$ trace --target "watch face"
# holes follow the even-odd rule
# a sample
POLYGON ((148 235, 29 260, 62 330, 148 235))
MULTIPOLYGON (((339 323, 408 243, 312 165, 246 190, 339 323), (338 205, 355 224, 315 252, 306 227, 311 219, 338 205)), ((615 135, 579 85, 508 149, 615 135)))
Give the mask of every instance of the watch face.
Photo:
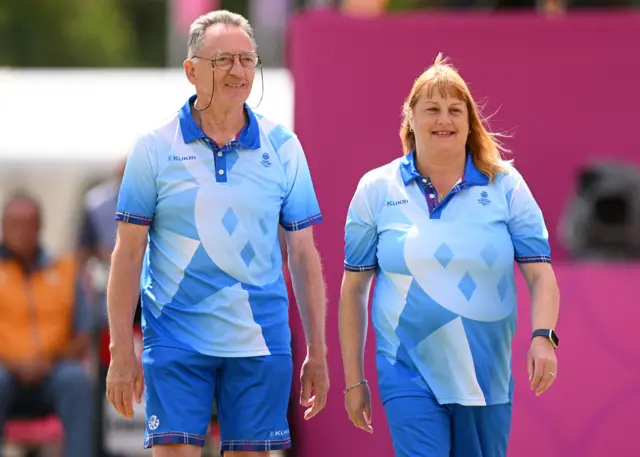
POLYGON ((557 347, 559 344, 559 339, 557 335, 554 330, 551 330, 550 334, 550 338, 553 344, 557 347))

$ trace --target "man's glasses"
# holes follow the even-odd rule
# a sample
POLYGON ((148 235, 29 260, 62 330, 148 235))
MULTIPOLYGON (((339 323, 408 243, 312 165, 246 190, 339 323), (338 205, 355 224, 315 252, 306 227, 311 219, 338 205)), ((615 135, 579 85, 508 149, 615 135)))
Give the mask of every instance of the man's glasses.
POLYGON ((247 52, 236 54, 228 53, 223 53, 217 54, 215 58, 207 58, 195 55, 192 57, 210 61, 214 68, 224 71, 229 70, 233 67, 236 56, 239 56, 240 65, 247 69, 253 69, 260 63, 260 59, 256 52, 247 52))

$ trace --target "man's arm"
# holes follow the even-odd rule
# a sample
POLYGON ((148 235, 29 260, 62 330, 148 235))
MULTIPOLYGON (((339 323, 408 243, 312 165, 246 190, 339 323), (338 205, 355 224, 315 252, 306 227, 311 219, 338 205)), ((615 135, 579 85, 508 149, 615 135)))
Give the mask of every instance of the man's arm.
POLYGON ((307 355, 301 369, 301 381, 300 404, 306 408, 304 415, 304 419, 311 419, 324 408, 330 384, 326 360, 325 322, 326 318, 326 296, 320 258, 314 243, 312 226, 303 229, 285 232, 288 250, 289 269, 292 280, 292 284, 304 329, 307 345, 307 355))
POLYGON ((285 236, 288 253, 288 264, 295 296, 304 329, 308 350, 309 358, 326 358, 326 293, 320 257, 314 242, 312 226, 296 231, 285 231, 285 236))
POLYGON ((114 353, 134 352, 133 323, 134 317, 140 291, 140 279, 144 255, 148 241, 148 226, 123 222, 119 222, 115 246, 112 257, 107 292, 107 305, 110 335, 110 349, 113 357, 114 353))

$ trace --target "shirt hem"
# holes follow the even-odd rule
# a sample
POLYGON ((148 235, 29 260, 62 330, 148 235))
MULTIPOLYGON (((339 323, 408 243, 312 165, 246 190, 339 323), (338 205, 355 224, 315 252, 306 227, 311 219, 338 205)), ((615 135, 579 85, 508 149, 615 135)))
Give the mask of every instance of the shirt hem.
POLYGON ((168 347, 173 349, 188 350, 204 355, 212 357, 227 358, 237 358, 260 357, 272 355, 292 355, 291 349, 277 349, 273 350, 267 349, 254 350, 236 351, 204 351, 191 347, 185 347, 184 345, 172 344, 158 342, 156 343, 148 343, 144 345, 144 349, 156 347, 168 347))
POLYGON ((512 401, 507 397, 500 397, 500 398, 485 400, 487 399, 472 398, 449 397, 445 398, 438 399, 438 403, 442 405, 449 404, 458 404, 464 406, 487 406, 510 403, 512 401))
MULTIPOLYGON (((436 396, 436 401, 441 405, 452 404, 456 404, 464 406, 488 406, 504 404, 508 404, 512 402, 511 398, 507 397, 501 397, 488 400, 476 398, 467 398, 455 397, 437 398, 436 396)), ((396 398, 419 397, 432 397, 432 394, 426 391, 422 392, 418 392, 415 390, 410 390, 406 391, 401 391, 382 397, 382 403, 384 404, 396 398)))

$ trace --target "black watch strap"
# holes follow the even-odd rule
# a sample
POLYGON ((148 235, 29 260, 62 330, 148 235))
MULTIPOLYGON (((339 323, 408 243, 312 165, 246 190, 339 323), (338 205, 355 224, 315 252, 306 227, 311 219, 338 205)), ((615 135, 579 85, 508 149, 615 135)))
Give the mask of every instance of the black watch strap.
POLYGON ((532 332, 532 339, 538 337, 543 337, 549 340, 552 344, 554 348, 557 348, 559 344, 559 339, 557 335, 553 329, 537 329, 532 332))

